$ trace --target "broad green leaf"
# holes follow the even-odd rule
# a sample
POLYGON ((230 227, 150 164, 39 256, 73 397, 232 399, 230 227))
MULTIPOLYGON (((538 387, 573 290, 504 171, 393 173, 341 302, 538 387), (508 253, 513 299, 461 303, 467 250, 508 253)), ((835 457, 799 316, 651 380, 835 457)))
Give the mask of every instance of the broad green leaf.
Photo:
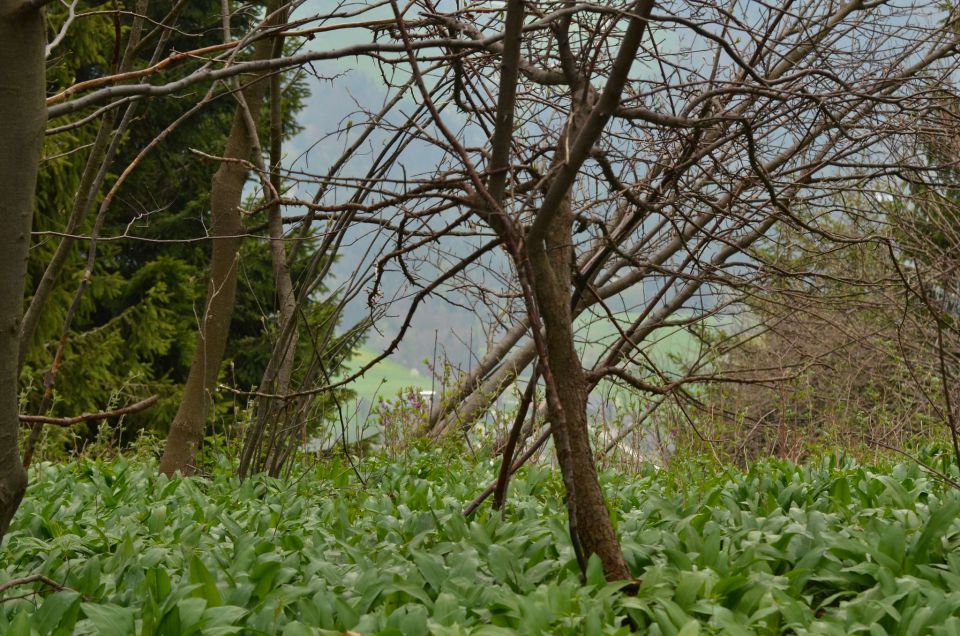
POLYGON ((180 628, 184 634, 200 627, 201 618, 207 605, 206 599, 193 597, 180 600, 177 604, 180 628))
POLYGON ((135 613, 133 609, 110 604, 81 603, 81 608, 83 612, 95 627, 99 636, 122 636, 134 634, 134 619, 135 613))
POLYGON ((204 599, 209 607, 215 607, 223 604, 223 600, 220 593, 215 579, 206 566, 195 554, 190 558, 190 581, 201 586, 193 593, 204 599))
POLYGON ((586 581, 588 585, 598 586, 602 586, 606 584, 606 579, 604 574, 602 562, 600 558, 597 554, 591 554, 588 560, 586 575, 586 581))
POLYGON ((447 571, 442 558, 429 553, 418 551, 411 551, 415 562, 421 574, 424 578, 431 586, 435 592, 439 593, 442 588, 442 585, 448 576, 447 571))
POLYGON ((46 597, 34 616, 33 621, 33 627, 41 634, 72 633, 74 625, 77 621, 81 599, 81 594, 71 591, 59 591, 46 597))
POLYGON ((205 628, 226 626, 240 623, 244 617, 248 614, 248 610, 242 607, 226 606, 208 607, 203 611, 202 622, 205 628))
POLYGON ((678 636, 699 636, 700 632, 700 623, 695 620, 689 620, 678 632, 678 636))

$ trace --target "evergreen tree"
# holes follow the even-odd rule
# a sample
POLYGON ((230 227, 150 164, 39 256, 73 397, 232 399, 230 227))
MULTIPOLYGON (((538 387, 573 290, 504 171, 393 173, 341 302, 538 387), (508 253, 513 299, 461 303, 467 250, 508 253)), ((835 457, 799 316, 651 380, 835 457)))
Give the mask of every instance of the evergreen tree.
MULTIPOLYGON (((98 243, 94 273, 73 322, 54 387, 53 412, 66 415, 94 411, 159 393, 162 399, 150 410, 126 417, 123 434, 127 437, 143 427, 163 432, 176 410, 182 385, 188 371, 207 282, 210 242, 202 239, 208 226, 210 182, 217 163, 194 152, 193 148, 214 156, 222 148, 236 103, 229 94, 219 97, 189 119, 144 158, 117 193, 99 234, 110 238, 128 233, 142 240, 107 240, 98 243)), ((226 362, 226 381, 246 390, 257 385, 270 353, 276 314, 268 241, 252 238, 244 244, 241 281, 226 362)), ((96 136, 96 122, 47 137, 37 199, 35 230, 42 232, 35 240, 29 264, 28 297, 37 284, 60 239, 43 231, 61 232, 81 179, 84 161, 77 158, 96 136)), ((111 72, 116 68, 114 3, 103 3, 74 25, 50 58, 47 93, 54 94, 75 83, 111 72)), ((42 404, 44 376, 51 367, 67 312, 81 278, 89 242, 83 240, 71 255, 43 312, 21 372, 21 411, 34 413, 42 404)), ((149 142, 194 104, 209 86, 194 86, 186 98, 151 99, 139 102, 135 121, 122 138, 113 168, 78 233, 91 235, 96 207, 119 173, 149 142)), ((223 41, 218 0, 188 2, 164 53, 194 49, 223 41)), ((308 93, 301 76, 290 76, 284 82, 285 137, 299 132, 294 119, 308 93)), ((331 299, 318 296, 307 301, 304 312, 315 317, 332 314, 331 299)), ((146 37, 135 66, 146 67, 156 42, 146 37)), ((250 27, 257 17, 237 11, 233 24, 238 33, 250 27)), ((149 18, 156 23, 170 7, 165 3, 151 3, 149 18)), ((312 255, 309 250, 300 250, 295 275, 312 255)), ((248 228, 264 224, 263 212, 248 217, 248 228)), ((344 355, 330 355, 329 368, 338 368, 344 355)), ((267 139, 267 115, 263 112, 260 137, 267 139)), ((68 118, 74 122, 90 114, 82 111, 68 118)), ((63 127, 66 117, 50 124, 63 127)), ((132 11, 132 1, 120 5, 132 11)), ((49 23, 59 23, 55 13, 49 23)))

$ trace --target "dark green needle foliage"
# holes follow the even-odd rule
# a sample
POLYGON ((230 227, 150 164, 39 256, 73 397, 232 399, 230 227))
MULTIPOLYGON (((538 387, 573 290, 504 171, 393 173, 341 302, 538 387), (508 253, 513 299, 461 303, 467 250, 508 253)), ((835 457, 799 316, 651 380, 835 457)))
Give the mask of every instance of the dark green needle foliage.
MULTIPOLYGON (((219 156, 235 109, 235 100, 226 92, 174 129, 169 136, 146 155, 119 190, 105 217, 101 237, 132 235, 144 240, 100 241, 92 278, 72 325, 54 389, 54 415, 70 415, 113 408, 158 393, 162 400, 148 411, 126 417, 117 438, 129 441, 141 428, 163 434, 179 403, 181 385, 187 377, 204 303, 211 246, 204 238, 209 228, 209 190, 218 163, 193 151, 219 156)), ((277 310, 268 242, 262 229, 244 245, 237 304, 224 369, 224 380, 246 390, 258 385, 276 335, 277 310)), ((72 208, 87 152, 96 134, 98 121, 47 138, 37 195, 35 230, 61 232, 72 208)), ((48 92, 53 95, 74 83, 113 72, 116 63, 113 3, 83 6, 91 14, 77 20, 54 53, 55 62, 48 74, 48 92)), ((51 367, 67 312, 83 274, 90 242, 82 239, 74 249, 43 312, 21 375, 22 412, 36 412, 42 400, 44 375, 51 367)), ((161 99, 138 102, 135 119, 121 139, 113 166, 78 232, 90 236, 102 197, 143 148, 195 104, 196 100, 161 99)), ((188 3, 161 56, 223 42, 219 0, 188 3)), ((286 137, 297 133, 296 116, 309 92, 301 74, 283 76, 286 137)), ((61 239, 43 234, 35 240, 29 264, 28 299, 61 239)), ((305 303, 304 314, 319 321, 325 333, 337 328, 333 298, 322 289, 305 303)), ((67 432, 46 430, 53 438, 46 451, 53 451, 75 431, 81 444, 96 432, 82 425, 67 432)), ((245 32, 257 18, 248 5, 238 6, 231 23, 237 33, 245 32)), ((153 54, 158 35, 144 37, 133 68, 145 68, 153 54)), ((356 340, 355 335, 327 357, 327 366, 334 373, 356 340)), ((159 22, 170 9, 170 3, 150 3, 150 19, 159 22)), ((292 268, 295 278, 314 254, 303 248, 292 268)), ((268 113, 265 108, 260 120, 262 146, 269 146, 268 113)), ((247 228, 262 228, 266 218, 263 211, 249 214, 247 228)), ((165 77, 189 73, 197 64, 189 62, 172 68, 165 77)), ((89 115, 83 112, 50 123, 58 127, 89 115)), ((198 99, 210 88, 207 84, 191 87, 198 99)), ((259 201, 250 200, 251 211, 262 207, 259 201)), ((304 358, 313 353, 305 345, 300 354, 304 358)), ((66 11, 55 2, 50 11, 66 11)), ((126 33, 128 17, 119 26, 126 33)), ((219 413, 238 403, 232 400, 219 413)))

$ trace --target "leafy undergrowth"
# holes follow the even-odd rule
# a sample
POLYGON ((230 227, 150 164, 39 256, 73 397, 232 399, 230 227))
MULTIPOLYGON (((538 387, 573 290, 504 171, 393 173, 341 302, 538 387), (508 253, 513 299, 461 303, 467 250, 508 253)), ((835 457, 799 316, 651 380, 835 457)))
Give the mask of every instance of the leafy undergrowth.
POLYGON ((705 466, 687 465, 662 473, 604 478, 628 562, 642 582, 638 596, 628 597, 603 581, 596 560, 591 562, 587 585, 581 584, 567 535, 557 480, 545 467, 523 471, 511 485, 509 510, 503 521, 485 506, 473 521, 463 520, 460 510, 494 473, 490 463, 476 465, 444 455, 419 452, 393 462, 370 460, 363 467, 369 482, 362 488, 348 467, 330 463, 289 484, 262 478, 241 483, 226 474, 203 480, 168 480, 157 476, 155 465, 127 461, 40 467, 0 554, 0 581, 41 573, 71 589, 56 591, 42 584, 12 587, 0 598, 0 634, 341 634, 348 629, 363 634, 627 634, 632 628, 648 634, 960 634, 960 497, 909 464, 878 469, 830 459, 803 466, 769 461, 748 471, 714 475, 705 466))

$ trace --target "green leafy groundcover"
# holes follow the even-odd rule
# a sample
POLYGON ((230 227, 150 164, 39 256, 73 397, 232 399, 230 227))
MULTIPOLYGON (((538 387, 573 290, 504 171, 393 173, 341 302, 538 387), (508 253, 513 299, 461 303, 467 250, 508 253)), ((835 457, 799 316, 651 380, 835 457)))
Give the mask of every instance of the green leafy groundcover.
POLYGON ((37 468, 27 497, 0 552, 0 581, 41 573, 75 590, 55 591, 41 585, 11 587, 0 601, 0 634, 36 634, 340 634, 348 629, 363 634, 628 634, 632 628, 648 634, 960 634, 960 493, 943 487, 912 464, 870 469, 844 459, 826 459, 803 466, 769 460, 744 473, 691 464, 660 472, 603 478, 627 558, 642 585, 634 598, 603 582, 598 563, 592 560, 587 584, 581 584, 567 535, 557 479, 546 467, 526 470, 513 482, 505 520, 484 508, 471 522, 461 518, 461 508, 494 474, 491 462, 475 464, 438 453, 413 452, 399 460, 365 460, 366 487, 341 463, 325 464, 289 483, 259 478, 240 483, 226 472, 209 479, 171 480, 156 476, 156 465, 128 460, 37 468))

